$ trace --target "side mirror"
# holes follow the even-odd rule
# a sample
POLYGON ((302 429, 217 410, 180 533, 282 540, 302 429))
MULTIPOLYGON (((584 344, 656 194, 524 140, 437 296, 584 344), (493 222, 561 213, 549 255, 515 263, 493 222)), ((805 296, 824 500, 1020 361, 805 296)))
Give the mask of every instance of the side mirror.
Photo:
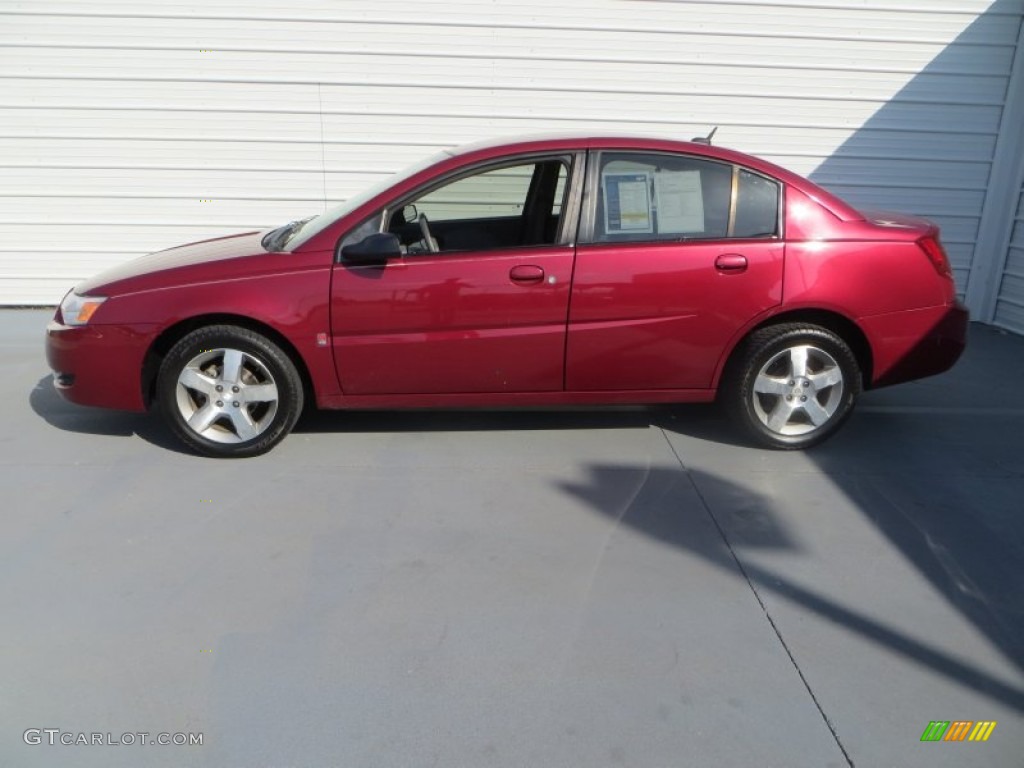
POLYGON ((344 246, 341 250, 341 255, 343 260, 354 264, 383 265, 388 259, 401 257, 401 244, 397 235, 385 232, 372 234, 358 242, 344 246))

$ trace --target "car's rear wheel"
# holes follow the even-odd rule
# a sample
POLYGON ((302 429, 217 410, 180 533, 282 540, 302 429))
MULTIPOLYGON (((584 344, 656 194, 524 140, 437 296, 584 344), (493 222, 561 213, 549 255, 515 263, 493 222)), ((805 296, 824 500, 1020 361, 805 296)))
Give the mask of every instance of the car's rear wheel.
POLYGON ((293 427, 302 409, 303 395, 301 380, 293 362, 276 344, 260 334, 238 326, 216 325, 198 329, 186 335, 173 346, 161 364, 157 382, 157 396, 162 413, 174 434, 194 451, 213 457, 249 457, 265 452, 278 443, 293 427))
POLYGON ((833 434, 849 416, 861 391, 861 373, 856 357, 843 339, 824 327, 807 324, 782 324, 757 330, 738 348, 723 383, 723 401, 731 416, 755 442, 771 447, 785 449, 805 448, 821 442, 833 434))

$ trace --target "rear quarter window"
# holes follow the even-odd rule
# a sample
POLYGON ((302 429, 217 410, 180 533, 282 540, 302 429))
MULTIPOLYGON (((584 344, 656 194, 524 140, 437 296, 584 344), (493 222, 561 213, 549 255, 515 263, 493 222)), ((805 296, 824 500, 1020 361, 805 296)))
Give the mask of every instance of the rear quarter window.
POLYGON ((777 237, 780 206, 780 197, 779 184, 773 180, 741 168, 738 173, 737 200, 732 236, 738 238, 777 237))

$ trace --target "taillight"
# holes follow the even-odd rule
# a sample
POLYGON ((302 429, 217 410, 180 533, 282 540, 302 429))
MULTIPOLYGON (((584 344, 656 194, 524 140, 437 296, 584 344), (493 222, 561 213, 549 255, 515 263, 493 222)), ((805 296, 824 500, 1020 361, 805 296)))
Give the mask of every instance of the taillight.
POLYGON ((928 258, 939 275, 951 279, 953 278, 951 267, 946 252, 936 236, 927 236, 917 241, 918 245, 928 258))

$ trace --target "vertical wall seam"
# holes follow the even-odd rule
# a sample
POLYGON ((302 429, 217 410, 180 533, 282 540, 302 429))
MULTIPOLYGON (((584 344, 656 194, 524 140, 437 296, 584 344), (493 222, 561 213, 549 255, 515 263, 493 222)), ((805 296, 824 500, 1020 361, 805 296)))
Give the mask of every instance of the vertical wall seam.
POLYGON ((1024 16, 1019 21, 1017 44, 1006 93, 987 189, 983 203, 977 238, 966 290, 966 301, 972 312, 973 319, 991 324, 995 316, 996 305, 1007 257, 1016 208, 1024 181, 1024 16))

